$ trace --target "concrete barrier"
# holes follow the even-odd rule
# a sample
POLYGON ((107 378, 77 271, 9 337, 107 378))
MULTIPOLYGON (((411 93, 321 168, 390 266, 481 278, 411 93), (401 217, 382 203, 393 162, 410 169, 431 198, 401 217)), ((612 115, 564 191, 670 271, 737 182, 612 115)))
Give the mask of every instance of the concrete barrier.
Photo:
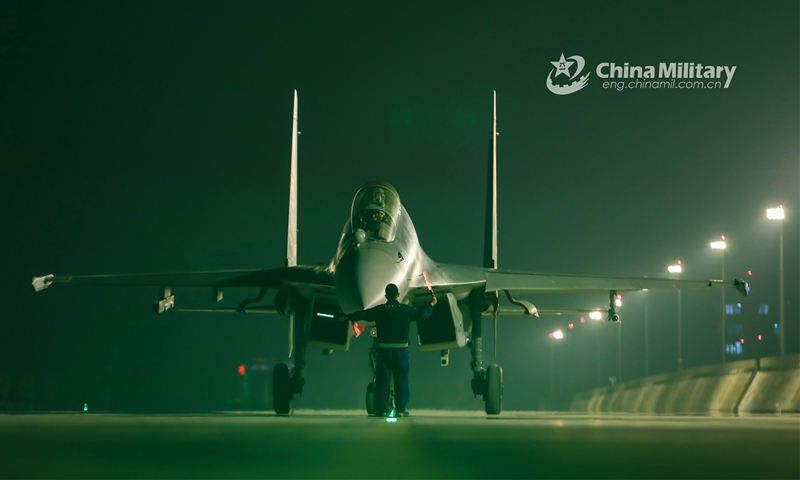
POLYGON ((742 414, 757 413, 800 413, 800 355, 771 358, 762 360, 760 368, 738 406, 738 413, 742 414))
POLYGON ((592 413, 617 412, 647 414, 698 414, 773 413, 777 412, 800 413, 800 355, 748 360, 706 366, 620 383, 613 386, 602 387, 579 394, 571 404, 570 410, 592 413))

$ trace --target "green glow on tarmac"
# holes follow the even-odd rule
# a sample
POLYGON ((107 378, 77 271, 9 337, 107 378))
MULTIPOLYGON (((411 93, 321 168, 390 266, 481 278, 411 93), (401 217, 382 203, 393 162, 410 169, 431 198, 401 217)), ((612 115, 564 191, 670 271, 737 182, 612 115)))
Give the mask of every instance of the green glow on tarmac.
POLYGON ((395 409, 392 409, 387 418, 386 419, 387 423, 394 423, 397 421, 395 409))

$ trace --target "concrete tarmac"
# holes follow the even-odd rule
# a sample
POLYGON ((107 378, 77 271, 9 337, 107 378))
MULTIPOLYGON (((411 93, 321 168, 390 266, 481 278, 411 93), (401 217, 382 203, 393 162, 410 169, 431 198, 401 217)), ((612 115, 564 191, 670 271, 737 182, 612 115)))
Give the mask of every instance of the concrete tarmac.
POLYGON ((800 416, 716 417, 682 416, 584 415, 566 413, 508 412, 492 419, 479 412, 412 411, 412 416, 392 423, 353 411, 301 411, 282 417, 259 412, 186 415, 134 415, 91 413, 69 414, 0 414, 0 475, 4 478, 800 478, 800 416))

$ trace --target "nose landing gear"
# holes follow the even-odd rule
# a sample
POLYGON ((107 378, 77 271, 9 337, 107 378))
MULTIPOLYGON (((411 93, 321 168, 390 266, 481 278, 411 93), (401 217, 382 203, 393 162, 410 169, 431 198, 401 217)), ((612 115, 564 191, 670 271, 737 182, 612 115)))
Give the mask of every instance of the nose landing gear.
MULTIPOLYGON (((370 367, 372 371, 372 380, 367 386, 365 398, 366 408, 368 415, 382 414, 385 412, 376 412, 376 368, 378 351, 377 338, 369 352, 370 363, 370 367)), ((394 385, 390 378, 389 396, 387 404, 387 411, 391 411, 395 409, 394 396, 394 385)))

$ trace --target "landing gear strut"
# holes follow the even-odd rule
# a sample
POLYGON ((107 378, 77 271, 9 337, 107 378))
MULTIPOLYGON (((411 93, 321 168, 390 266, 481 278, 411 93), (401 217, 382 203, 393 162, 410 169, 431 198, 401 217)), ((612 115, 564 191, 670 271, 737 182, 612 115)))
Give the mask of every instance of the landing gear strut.
POLYGON ((470 383, 475 396, 481 395, 484 400, 486 413, 492 415, 501 414, 503 387, 502 368, 497 365, 491 365, 484 370, 482 359, 482 314, 490 305, 485 295, 477 290, 473 290, 468 299, 470 306, 470 312, 472 323, 472 335, 469 345, 472 356, 471 365, 473 372, 473 378, 470 383))
POLYGON ((307 345, 306 330, 307 314, 306 316, 307 305, 303 298, 295 291, 281 291, 276 297, 276 306, 288 316, 293 342, 294 367, 290 370, 288 365, 284 363, 276 364, 273 374, 273 400, 275 413, 283 416, 292 412, 293 395, 301 395, 305 383, 304 370, 306 365, 305 354, 307 345))

